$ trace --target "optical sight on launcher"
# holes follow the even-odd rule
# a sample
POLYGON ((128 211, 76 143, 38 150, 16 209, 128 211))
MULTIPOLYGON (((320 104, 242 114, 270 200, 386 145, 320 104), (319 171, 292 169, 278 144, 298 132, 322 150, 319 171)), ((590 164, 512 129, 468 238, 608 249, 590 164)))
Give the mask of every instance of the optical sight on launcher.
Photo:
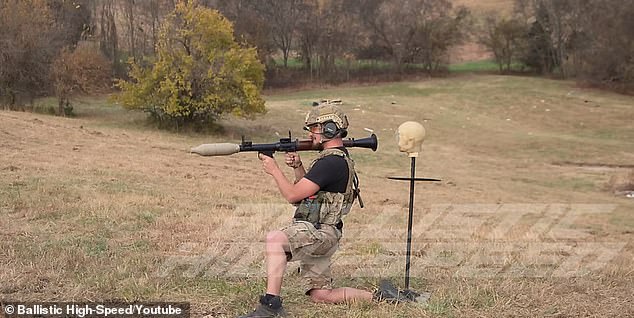
MULTIPOLYGON (((240 152, 255 151, 273 158, 273 152, 288 152, 307 151, 311 150, 316 151, 322 150, 321 145, 313 145, 312 140, 308 139, 301 140, 297 139, 293 140, 289 130, 289 137, 280 139, 279 142, 266 144, 255 144, 250 141, 246 141, 243 136, 241 144, 227 143, 202 144, 191 149, 191 152, 203 156, 218 156, 231 155, 240 152)), ((343 140, 344 147, 351 147, 368 148, 376 151, 378 144, 378 139, 374 133, 369 137, 359 139, 349 138, 343 140)))

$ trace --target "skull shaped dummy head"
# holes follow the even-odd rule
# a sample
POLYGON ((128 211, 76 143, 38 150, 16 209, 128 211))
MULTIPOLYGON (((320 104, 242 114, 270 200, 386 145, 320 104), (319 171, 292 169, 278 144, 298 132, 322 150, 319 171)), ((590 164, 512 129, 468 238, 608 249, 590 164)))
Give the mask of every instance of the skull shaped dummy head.
POLYGON ((426 133, 425 129, 420 123, 411 121, 407 121, 402 124, 398 127, 398 144, 400 152, 407 152, 409 157, 418 157, 418 155, 421 150, 421 146, 424 140, 426 133))

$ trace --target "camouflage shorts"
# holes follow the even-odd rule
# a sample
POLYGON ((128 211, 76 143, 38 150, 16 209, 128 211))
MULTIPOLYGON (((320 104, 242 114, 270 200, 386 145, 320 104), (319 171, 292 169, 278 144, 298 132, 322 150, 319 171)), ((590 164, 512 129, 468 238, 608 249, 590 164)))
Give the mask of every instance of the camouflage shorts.
POLYGON ((342 233, 330 226, 324 226, 320 229, 316 229, 311 223, 302 221, 294 221, 294 223, 280 230, 285 233, 289 241, 291 250, 291 259, 288 261, 300 261, 300 271, 302 276, 306 281, 306 291, 313 289, 332 289, 332 280, 330 267, 331 265, 331 257, 338 248, 338 243, 342 233))

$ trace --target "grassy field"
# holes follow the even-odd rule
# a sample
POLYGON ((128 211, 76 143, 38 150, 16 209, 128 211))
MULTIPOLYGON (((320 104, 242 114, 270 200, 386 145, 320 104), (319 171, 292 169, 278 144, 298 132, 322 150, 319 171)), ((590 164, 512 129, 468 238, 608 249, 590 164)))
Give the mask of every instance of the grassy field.
POLYGON ((486 72, 495 73, 495 72, 499 73, 499 66, 492 60, 483 60, 479 61, 476 61, 460 63, 453 64, 449 65, 449 71, 453 73, 476 72, 486 72))
MULTIPOLYGON (((283 289, 284 304, 292 317, 517 317, 632 317, 634 200, 625 195, 634 188, 634 98, 576 86, 572 83, 535 78, 467 74, 448 78, 373 86, 326 87, 322 89, 266 92, 268 113, 254 121, 231 119, 223 120, 223 132, 215 135, 157 131, 145 122, 144 114, 126 111, 102 98, 88 98, 75 102, 75 119, 20 112, 0 111, 0 299, 26 301, 166 300, 192 302, 194 317, 231 317, 251 310, 264 287, 263 239, 267 231, 287 224, 293 209, 284 202, 254 154, 246 153, 225 157, 200 157, 188 153, 189 148, 204 142, 238 142, 242 134, 258 142, 271 142, 291 130, 301 138, 302 121, 312 101, 322 98, 342 98, 352 126, 350 136, 363 138, 373 131, 379 136, 379 151, 351 150, 360 174, 365 209, 354 208, 346 220, 342 245, 333 265, 335 285, 374 289, 380 278, 390 278, 402 286, 408 193, 407 183, 386 180, 387 176, 406 176, 410 170, 408 158, 397 151, 395 129, 407 119, 422 122, 428 134, 417 168, 417 176, 441 178, 442 182, 417 185, 413 252, 412 288, 434 292, 428 305, 359 303, 335 305, 313 304, 303 295, 296 265, 290 265, 283 289)), ((305 163, 315 155, 302 153, 305 163)), ((39 101, 43 108, 55 101, 39 101)))

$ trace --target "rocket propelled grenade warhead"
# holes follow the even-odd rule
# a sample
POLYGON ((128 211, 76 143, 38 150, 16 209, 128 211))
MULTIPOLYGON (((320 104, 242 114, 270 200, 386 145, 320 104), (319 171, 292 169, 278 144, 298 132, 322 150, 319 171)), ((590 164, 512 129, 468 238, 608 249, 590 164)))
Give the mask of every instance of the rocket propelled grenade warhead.
POLYGON ((202 144, 196 147, 191 148, 191 152, 202 156, 221 156, 234 154, 240 152, 240 145, 231 143, 215 143, 213 144, 202 144))
MULTIPOLYGON (((281 138, 279 142, 267 144, 255 144, 249 141, 243 140, 241 144, 225 143, 204 144, 191 148, 191 152, 203 156, 218 156, 231 155, 239 152, 254 151, 272 157, 274 152, 278 151, 285 152, 290 152, 314 150, 317 151, 322 150, 321 145, 314 145, 310 139, 299 140, 299 139, 292 140, 289 135, 289 138, 281 138)), ((343 140, 344 147, 351 147, 368 148, 376 151, 378 144, 377 136, 373 133, 370 137, 359 139, 350 138, 343 140)))

